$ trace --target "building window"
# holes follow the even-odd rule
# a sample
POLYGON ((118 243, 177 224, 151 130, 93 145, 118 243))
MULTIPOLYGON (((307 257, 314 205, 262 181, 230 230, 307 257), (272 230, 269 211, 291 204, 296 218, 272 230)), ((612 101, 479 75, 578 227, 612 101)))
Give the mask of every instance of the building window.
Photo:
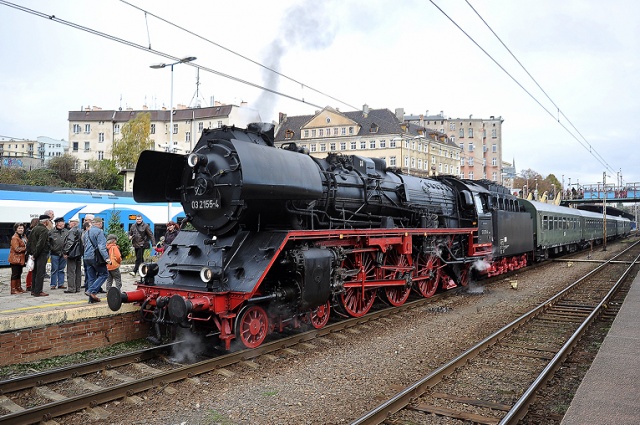
POLYGON ((389 160, 389 166, 391 167, 395 167, 396 165, 396 158, 395 156, 391 156, 389 160))
POLYGON ((493 153, 497 153, 497 144, 493 144, 492 147, 492 151, 493 153))
POLYGON ((423 167, 422 160, 423 159, 418 159, 418 169, 421 169, 423 167))
POLYGON ((445 164, 444 167, 444 172, 448 174, 449 169, 448 166, 449 168, 448 164, 445 164))
POLYGON ((375 149, 376 147, 376 142, 375 140, 371 140, 370 143, 370 149, 375 149))
POLYGON ((390 148, 395 148, 396 146, 396 141, 393 139, 391 139, 390 142, 390 148))
POLYGON ((464 138, 464 129, 460 128, 459 133, 459 138, 464 138))
POLYGON ((285 139, 292 139, 294 135, 294 132, 292 130, 288 129, 285 133, 285 139))
POLYGON ((75 134, 79 134, 81 131, 81 126, 78 124, 74 124, 73 127, 73 133, 75 134))
POLYGON ((85 124, 85 133, 88 134, 92 131, 91 130, 90 124, 85 124))
POLYGON ((114 134, 120 134, 120 124, 115 124, 114 127, 114 134))
POLYGON ((150 134, 155 134, 156 132, 156 124, 151 124, 150 130, 150 134))
POLYGON ((355 150, 357 149, 357 145, 355 141, 352 141, 350 144, 350 148, 351 150, 355 150))
POLYGON ((191 134, 190 132, 186 132, 185 135, 185 140, 188 144, 191 140, 191 134))
POLYGON ((86 151, 90 151, 90 142, 86 141, 84 143, 84 150, 86 151))
POLYGON ((339 132, 339 130, 337 127, 333 129, 333 132, 334 136, 338 136, 339 132))
POLYGON ((104 151, 98 151, 98 160, 103 160, 104 158, 104 151))
POLYGON ((178 134, 178 125, 179 124, 175 123, 173 125, 173 134, 178 134))
POLYGON ((346 142, 340 142, 340 150, 342 151, 346 150, 346 142))
POLYGON ((310 143, 310 152, 315 152, 317 151, 317 147, 316 143, 312 143, 311 145, 310 143))
POLYGON ((473 138, 473 128, 469 128, 468 131, 468 136, 469 138, 473 138))
POLYGON ((349 127, 349 134, 352 135, 354 134, 354 129, 353 127, 349 127))
POLYGON ((103 134, 102 132, 98 134, 98 142, 104 142, 104 132, 103 134))
POLYGON ((455 131, 455 123, 450 122, 449 125, 449 130, 451 131, 455 131))
POLYGON ((493 172, 492 175, 492 179, 493 181, 497 181, 497 172, 493 172))
POLYGON ((336 149, 336 144, 337 143, 333 142, 331 143, 330 144, 330 151, 335 151, 336 149))
POLYGON ((204 124, 203 122, 199 122, 198 127, 198 131, 201 132, 202 132, 204 128, 204 124))
POLYGON ((220 128, 222 127, 222 122, 223 121, 219 120, 217 122, 217 127, 220 128))
POLYGON ((460 160, 460 165, 463 166, 464 166, 465 160, 465 159, 463 156, 460 160))
POLYGON ((455 143, 456 137, 454 136, 450 136, 450 141, 453 143, 455 143))
POLYGON ((343 127, 341 129, 341 135, 344 135, 342 136, 346 135, 346 129, 347 128, 343 127))
POLYGON ((318 136, 320 137, 324 137, 324 129, 319 129, 318 132, 318 136))
POLYGON ((475 158, 472 157, 468 158, 468 164, 469 166, 473 166, 474 164, 474 159, 475 158))
POLYGON ((492 138, 496 138, 497 136, 497 130, 494 128, 491 133, 492 134, 492 138))
POLYGON ((406 156, 404 158, 404 167, 408 167, 409 165, 409 158, 410 157, 406 156))
POLYGON ((85 160, 84 163, 84 170, 89 170, 89 160, 85 160))
POLYGON ((320 146, 320 152, 326 152, 326 143, 321 143, 320 146))
POLYGON ((468 146, 468 150, 469 152, 473 152, 474 150, 474 145, 473 143, 469 143, 468 146))
POLYGON ((365 150, 366 148, 366 141, 360 141, 360 149, 365 150))
POLYGON ((386 140, 382 139, 384 140, 380 140, 379 145, 380 143, 380 148, 386 148, 386 140))
POLYGON ((73 152, 78 152, 79 148, 79 143, 77 142, 73 142, 72 148, 73 152))
POLYGON ((311 137, 316 137, 316 129, 312 129, 311 132, 311 137))
POLYGON ((492 159, 492 166, 497 166, 497 159, 498 158, 494 157, 492 159))
POLYGON ((472 180, 473 180, 474 176, 474 172, 472 171, 470 171, 469 174, 469 179, 472 180))
POLYGON ((304 138, 308 138, 309 136, 309 130, 304 130, 304 138))

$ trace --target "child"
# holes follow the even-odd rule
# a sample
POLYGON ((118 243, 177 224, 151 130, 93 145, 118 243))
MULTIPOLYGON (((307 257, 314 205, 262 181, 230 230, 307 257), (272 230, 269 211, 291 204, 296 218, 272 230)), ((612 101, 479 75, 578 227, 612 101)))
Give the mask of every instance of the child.
POLYGON ((110 264, 107 264, 107 268, 109 275, 106 282, 106 290, 108 291, 111 287, 114 280, 115 280, 115 286, 120 290, 122 286, 121 273, 119 268, 122 260, 120 251, 117 245, 117 237, 113 234, 109 234, 106 239, 106 246, 111 262, 110 264))

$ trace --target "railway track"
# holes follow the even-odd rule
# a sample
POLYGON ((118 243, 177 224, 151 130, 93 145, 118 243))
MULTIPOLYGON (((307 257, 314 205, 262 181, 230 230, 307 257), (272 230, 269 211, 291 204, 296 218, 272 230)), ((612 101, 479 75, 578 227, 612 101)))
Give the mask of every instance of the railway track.
POLYGON ((640 260, 640 246, 638 242, 590 272, 544 303, 512 322, 463 353, 384 402, 351 424, 451 423, 452 419, 483 424, 512 424, 524 417, 536 393, 561 365, 588 326, 602 313, 609 315, 617 308, 620 300, 612 301, 618 290, 625 284, 629 285, 640 260))
POLYGON ((138 351, 13 379, 0 381, 0 424, 14 424, 37 423, 86 409, 92 409, 98 418, 103 414, 98 406, 117 400, 133 403, 139 402, 135 394, 154 388, 165 389, 175 382, 186 379, 196 379, 198 375, 222 369, 227 366, 251 360, 264 355, 305 343, 314 339, 342 332, 369 322, 400 314, 408 310, 422 307, 435 299, 452 295, 456 291, 447 291, 430 298, 418 298, 398 307, 382 308, 360 318, 350 318, 331 323, 324 327, 290 335, 263 344, 258 348, 219 355, 190 364, 180 364, 172 361, 166 351, 170 349, 176 349, 180 342, 138 351))

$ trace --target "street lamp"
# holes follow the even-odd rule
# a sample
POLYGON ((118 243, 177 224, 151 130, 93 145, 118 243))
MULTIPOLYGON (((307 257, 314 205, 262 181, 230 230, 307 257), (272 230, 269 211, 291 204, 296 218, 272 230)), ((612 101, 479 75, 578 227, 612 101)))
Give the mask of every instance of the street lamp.
POLYGON ((150 68, 155 69, 161 69, 170 66, 171 70, 171 82, 170 105, 170 146, 173 147, 173 71, 174 65, 193 61, 198 58, 191 56, 183 58, 176 62, 168 64, 162 63, 158 64, 150 65, 150 68))

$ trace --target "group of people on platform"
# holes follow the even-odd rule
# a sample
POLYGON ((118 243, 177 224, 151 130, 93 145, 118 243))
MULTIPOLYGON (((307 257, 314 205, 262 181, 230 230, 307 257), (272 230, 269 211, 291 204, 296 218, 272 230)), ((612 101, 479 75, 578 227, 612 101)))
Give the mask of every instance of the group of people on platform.
MULTIPOLYGON (((66 293, 77 293, 83 291, 91 303, 101 302, 97 294, 104 291, 102 286, 106 281, 106 290, 114 285, 120 290, 122 286, 120 267, 122 256, 117 243, 117 236, 113 234, 105 235, 103 219, 90 214, 86 214, 80 227, 78 219, 71 218, 67 224, 62 216, 54 219, 54 211, 48 210, 37 218, 33 218, 28 226, 24 223, 15 223, 8 259, 11 267, 11 294, 20 294, 30 291, 31 295, 37 297, 49 296, 44 290, 47 262, 51 262, 50 290, 62 290, 66 293), (26 278, 26 292, 22 287, 22 276, 25 266, 28 270, 26 278), (83 266, 85 279, 84 286, 82 282, 82 272, 83 266), (67 286, 65 286, 65 269, 67 276, 67 286)), ((154 236, 148 224, 144 223, 141 216, 137 216, 136 221, 129 230, 128 235, 136 254, 135 266, 131 274, 135 276, 142 262, 145 249, 156 245, 154 236)), ((163 239, 165 244, 171 243, 179 231, 179 226, 171 220, 167 225, 167 232, 163 239)), ((164 248, 155 246, 160 253, 164 248)))

